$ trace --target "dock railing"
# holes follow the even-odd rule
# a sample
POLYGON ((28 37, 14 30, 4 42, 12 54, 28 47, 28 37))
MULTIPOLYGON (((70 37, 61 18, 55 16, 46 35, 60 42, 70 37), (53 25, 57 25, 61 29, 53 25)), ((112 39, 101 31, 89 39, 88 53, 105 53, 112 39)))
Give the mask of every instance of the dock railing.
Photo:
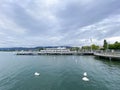
POLYGON ((99 52, 95 52, 94 55, 101 56, 111 56, 116 57, 120 57, 120 51, 110 51, 106 52, 103 51, 99 52))

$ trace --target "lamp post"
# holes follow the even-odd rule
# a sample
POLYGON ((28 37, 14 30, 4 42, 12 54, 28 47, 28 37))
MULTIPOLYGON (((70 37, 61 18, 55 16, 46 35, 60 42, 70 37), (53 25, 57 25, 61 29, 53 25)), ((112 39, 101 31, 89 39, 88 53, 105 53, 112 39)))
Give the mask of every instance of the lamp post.
POLYGON ((108 53, 109 47, 109 42, 108 40, 107 45, 106 53, 108 53))
POLYGON ((91 53, 92 51, 92 38, 90 38, 91 44, 91 53))

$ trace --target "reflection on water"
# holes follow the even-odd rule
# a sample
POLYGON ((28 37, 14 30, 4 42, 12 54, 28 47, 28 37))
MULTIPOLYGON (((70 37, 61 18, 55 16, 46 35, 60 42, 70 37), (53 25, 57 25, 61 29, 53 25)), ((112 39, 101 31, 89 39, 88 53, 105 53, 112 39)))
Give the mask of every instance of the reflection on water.
POLYGON ((120 68, 120 60, 112 60, 101 58, 95 57, 94 56, 95 60, 97 60, 111 67, 116 67, 120 68))
POLYGON ((75 61, 76 65, 78 61, 76 58, 75 61))
POLYGON ((65 55, 55 56, 17 56, 12 53, 5 53, 1 52, 0 55, 0 90, 119 90, 120 86, 119 84, 120 82, 120 62, 116 62, 107 60, 98 59, 93 56, 63 56, 65 55), (88 75, 87 76, 90 80, 89 82, 85 82, 82 80, 84 71, 85 73, 86 71, 88 75), (36 72, 40 72, 40 76, 37 77, 33 74, 36 72))

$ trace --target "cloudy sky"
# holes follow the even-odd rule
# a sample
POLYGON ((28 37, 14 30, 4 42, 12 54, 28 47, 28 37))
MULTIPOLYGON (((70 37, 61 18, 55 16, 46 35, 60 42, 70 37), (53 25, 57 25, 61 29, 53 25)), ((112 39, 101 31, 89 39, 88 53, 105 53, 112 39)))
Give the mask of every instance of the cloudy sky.
POLYGON ((104 39, 105 39, 110 43, 112 43, 116 41, 120 41, 120 0, 0 0, 0 47, 18 47, 22 46, 27 47, 42 46, 71 45, 75 46, 88 45, 92 43, 99 44, 97 45, 102 45, 104 39))

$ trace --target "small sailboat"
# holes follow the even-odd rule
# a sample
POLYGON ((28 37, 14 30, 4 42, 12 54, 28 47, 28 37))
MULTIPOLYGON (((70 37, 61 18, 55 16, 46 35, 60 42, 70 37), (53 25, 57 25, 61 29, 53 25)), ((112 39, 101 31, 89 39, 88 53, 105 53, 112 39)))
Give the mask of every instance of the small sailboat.
POLYGON ((39 76, 41 74, 37 72, 34 73, 35 76, 39 76))

